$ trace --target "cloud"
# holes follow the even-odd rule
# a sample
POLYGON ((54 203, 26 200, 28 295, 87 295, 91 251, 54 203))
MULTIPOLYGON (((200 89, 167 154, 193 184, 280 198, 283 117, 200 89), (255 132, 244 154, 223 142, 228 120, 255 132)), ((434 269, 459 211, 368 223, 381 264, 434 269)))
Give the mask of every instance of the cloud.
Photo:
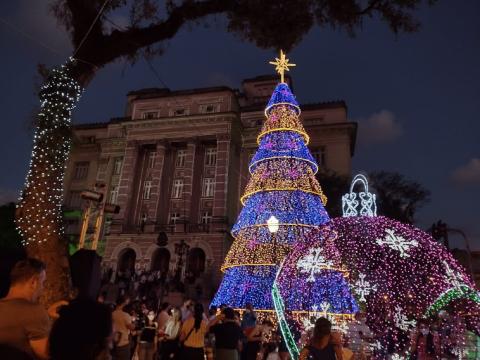
POLYGON ((369 145, 389 143, 394 141, 403 134, 403 129, 401 124, 396 119, 394 114, 386 109, 368 116, 368 118, 362 118, 356 119, 359 125, 358 136, 358 142, 362 145, 369 145))
POLYGON ((451 178, 453 182, 459 185, 480 185, 480 158, 472 158, 468 163, 459 167, 452 172, 451 178))
POLYGON ((15 190, 9 189, 1 189, 0 187, 0 206, 10 202, 17 202, 20 192, 15 190))

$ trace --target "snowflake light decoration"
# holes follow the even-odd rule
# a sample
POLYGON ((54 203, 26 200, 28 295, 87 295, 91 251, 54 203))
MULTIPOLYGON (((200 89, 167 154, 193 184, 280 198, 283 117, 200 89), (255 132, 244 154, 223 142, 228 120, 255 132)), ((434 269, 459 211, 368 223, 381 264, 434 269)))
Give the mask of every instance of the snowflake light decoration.
POLYGON ((322 269, 331 269, 333 265, 333 261, 325 259, 322 248, 312 248, 307 255, 299 259, 297 263, 297 268, 300 272, 305 273, 309 273, 309 277, 307 279, 308 282, 316 281, 314 275, 319 273, 322 269))
POLYGON ((453 288, 457 290, 462 291, 462 285, 465 285, 464 282, 463 278, 460 273, 456 272, 452 269, 450 267, 446 261, 442 261, 443 265, 445 266, 446 276, 446 280, 451 284, 453 288))
POLYGON ((465 359, 467 356, 469 352, 468 348, 464 347, 456 347, 452 349, 453 354, 457 356, 459 360, 465 359))
POLYGON ((303 318, 301 321, 304 329, 306 330, 304 331, 309 331, 313 329, 314 328, 314 324, 311 322, 309 318, 303 318))
POLYGON ((419 243, 415 240, 407 240, 400 236, 395 235, 394 230, 389 229, 385 229, 386 235, 385 239, 376 239, 377 244, 382 245, 380 246, 386 245, 392 249, 400 252, 400 257, 405 258, 411 256, 406 252, 412 247, 417 247, 419 243))
POLYGON ((333 320, 332 323, 332 329, 336 331, 340 332, 343 334, 347 334, 347 333, 349 329, 347 322, 342 320, 333 320))
POLYGON ((322 317, 327 317, 327 313, 331 306, 328 302, 322 302, 320 305, 322 315, 324 316, 322 317))
POLYGON ((382 348, 382 343, 381 345, 380 341, 376 340, 375 342, 371 343, 367 343, 368 348, 372 351, 379 350, 383 349, 382 348))
POLYGON ((414 320, 408 320, 408 318, 402 313, 402 309, 398 306, 397 305, 395 309, 394 318, 395 326, 404 331, 408 331, 411 327, 412 328, 416 326, 416 321, 414 320))
POLYGON ((372 285, 370 282, 365 280, 366 275, 361 273, 359 274, 359 278, 360 279, 355 282, 354 291, 356 294, 360 296, 360 297, 359 301, 363 302, 367 302, 365 296, 367 296, 372 292, 377 290, 377 286, 376 285, 372 285))

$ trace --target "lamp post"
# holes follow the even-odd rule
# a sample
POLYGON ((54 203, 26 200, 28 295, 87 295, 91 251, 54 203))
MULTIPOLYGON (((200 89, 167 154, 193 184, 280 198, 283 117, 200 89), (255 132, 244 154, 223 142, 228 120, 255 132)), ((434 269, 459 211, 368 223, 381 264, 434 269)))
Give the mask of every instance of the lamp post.
POLYGON ((447 233, 450 232, 460 234, 463 238, 465 242, 465 244, 467 255, 467 259, 468 269, 472 278, 473 281, 475 281, 475 274, 473 270, 472 259, 470 244, 469 240, 464 231, 460 230, 461 229, 450 228, 446 228, 447 233))
POLYGON ((175 254, 178 256, 176 273, 175 276, 176 280, 179 281, 181 280, 181 274, 184 262, 183 261, 183 256, 187 254, 190 247, 183 239, 180 242, 175 244, 174 247, 175 254))
POLYGON ((273 214, 267 221, 268 231, 272 234, 273 246, 273 259, 275 264, 277 264, 277 252, 276 233, 279 229, 279 221, 273 214))

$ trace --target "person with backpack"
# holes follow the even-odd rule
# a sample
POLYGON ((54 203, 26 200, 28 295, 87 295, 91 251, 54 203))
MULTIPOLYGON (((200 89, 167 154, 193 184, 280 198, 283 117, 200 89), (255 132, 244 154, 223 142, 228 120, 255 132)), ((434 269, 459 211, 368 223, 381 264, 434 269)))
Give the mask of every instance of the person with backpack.
POLYGON ((303 348, 300 354, 299 360, 343 360, 342 348, 340 336, 337 334, 331 332, 332 323, 327 319, 322 317, 316 320, 312 338, 309 344, 303 348))
POLYGON ((194 307, 193 317, 188 318, 183 324, 180 333, 180 342, 182 345, 179 356, 179 360, 204 360, 204 348, 205 344, 204 339, 209 330, 208 322, 204 318, 204 309, 202 304, 196 303, 194 307))

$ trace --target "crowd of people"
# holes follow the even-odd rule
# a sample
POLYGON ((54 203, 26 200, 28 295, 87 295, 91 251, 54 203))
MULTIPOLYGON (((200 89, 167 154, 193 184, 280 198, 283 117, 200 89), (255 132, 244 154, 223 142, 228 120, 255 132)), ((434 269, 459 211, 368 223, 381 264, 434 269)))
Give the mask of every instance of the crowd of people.
MULTIPOLYGON (((68 303, 64 301, 54 304, 46 311, 38 302, 46 276, 44 263, 34 259, 26 259, 18 262, 11 271, 11 283, 8 295, 0 300, 0 359, 24 360, 41 359, 64 360, 275 360, 291 359, 279 330, 267 318, 261 319, 251 304, 246 304, 245 310, 241 313, 227 306, 212 307, 205 312, 203 302, 186 299, 179 308, 166 302, 159 304, 136 297, 131 299, 127 290, 118 295, 115 304, 107 300, 103 293, 96 299, 79 296, 68 303)), ((313 319, 311 332, 302 340, 305 345, 301 350, 300 360, 337 360, 388 359, 390 355, 376 351, 376 355, 369 350, 372 338, 363 318, 361 314, 355 321, 350 323, 346 336, 332 330, 332 323, 326 318, 313 319)), ((446 315, 436 323, 430 324, 419 320, 417 327, 412 331, 409 352, 412 359, 425 360, 459 358, 452 350, 457 344, 450 342, 459 338, 439 322, 446 322, 446 315)))
MULTIPOLYGON (((247 304, 247 309, 241 317, 239 312, 225 306, 219 308, 211 307, 206 313, 202 303, 187 299, 180 308, 166 303, 162 303, 157 314, 141 303, 129 302, 128 297, 121 297, 113 313, 114 344, 112 353, 113 359, 126 360, 136 357, 140 360, 171 359, 186 359, 249 360, 257 360, 259 354, 273 353, 277 347, 274 343, 265 341, 267 335, 271 335, 273 324, 267 320, 259 323, 251 304, 247 304)), ((270 356, 269 360, 277 359, 270 356)))
POLYGON ((119 270, 115 272, 111 267, 103 269, 101 293, 106 303, 115 304, 116 299, 120 296, 127 296, 134 300, 141 301, 146 304, 151 308, 158 308, 163 298, 167 297, 169 292, 182 292, 187 297, 197 300, 201 299, 204 291, 206 291, 203 277, 195 277, 192 273, 187 271, 183 280, 178 279, 174 272, 163 272, 159 270, 149 270, 138 268, 134 271, 128 268, 124 270, 119 270))

